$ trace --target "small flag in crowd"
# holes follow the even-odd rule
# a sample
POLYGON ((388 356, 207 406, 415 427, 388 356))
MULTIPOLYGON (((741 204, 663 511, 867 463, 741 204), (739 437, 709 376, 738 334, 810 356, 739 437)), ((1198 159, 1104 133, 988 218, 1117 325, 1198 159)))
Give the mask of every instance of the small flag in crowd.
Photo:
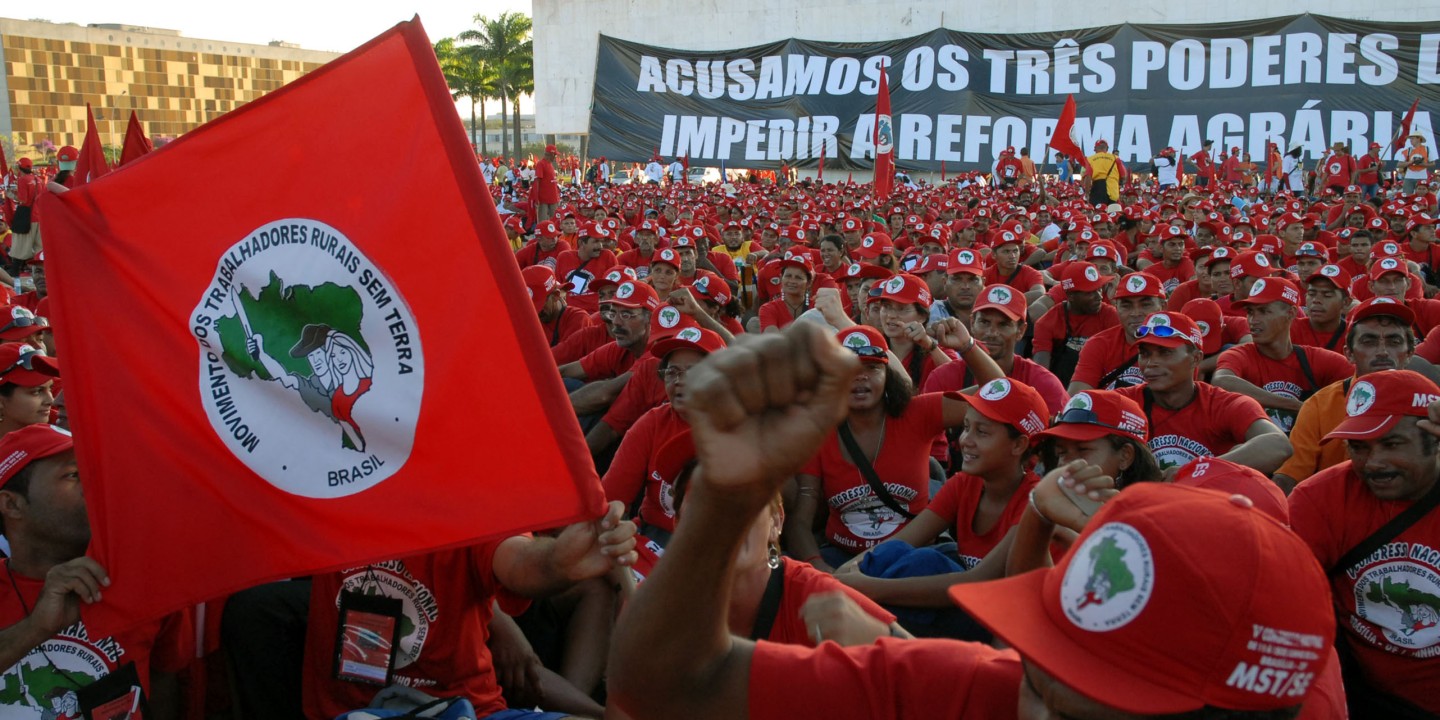
POLYGON ((72 188, 80 187, 110 172, 110 168, 106 160, 91 106, 87 102, 87 127, 80 150, 76 168, 67 185, 72 188))
POLYGON ((132 109, 130 116, 120 158, 119 165, 123 165, 152 151, 153 147, 151 142, 145 135, 141 124, 135 111, 132 109))
POLYGON ((1074 97, 1070 94, 1065 102, 1056 127, 1049 144, 1050 148, 1066 156, 1080 167, 1086 169, 1090 168, 1087 154, 1081 149, 1075 130, 1075 122, 1077 111, 1077 106, 1074 97))
POLYGON ((1402 119, 1399 131, 1393 140, 1391 146, 1392 153, 1397 153, 1403 149, 1407 141, 1410 134, 1414 118, 1418 108, 1419 98, 1417 98, 1408 111, 1402 119))
POLYGON ((53 285, 67 288, 52 299, 56 325, 66 327, 59 349, 93 534, 89 553, 111 574, 103 601, 83 610, 91 632, 103 634, 255 584, 461 545, 595 517, 603 511, 603 493, 548 350, 522 280, 425 32, 417 19, 400 25, 305 77, 184 136, 155 156, 68 194, 45 196, 48 262, 53 285), (374 201, 373 149, 376 136, 386 137, 395 176, 427 180, 387 186, 384 203, 374 201))
POLYGON ((893 154, 894 146, 894 137, 891 109, 891 102, 887 78, 888 68, 882 64, 879 82, 879 92, 875 114, 874 141, 875 148, 874 187, 876 197, 886 199, 891 195, 895 175, 893 154))

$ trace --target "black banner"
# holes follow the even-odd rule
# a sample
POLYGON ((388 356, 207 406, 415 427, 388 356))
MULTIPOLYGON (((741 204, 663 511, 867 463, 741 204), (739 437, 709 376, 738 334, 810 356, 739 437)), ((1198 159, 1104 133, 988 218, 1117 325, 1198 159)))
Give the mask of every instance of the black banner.
POLYGON ((880 70, 885 66, 892 98, 897 168, 922 171, 988 169, 1002 149, 1027 147, 1036 163, 1054 160, 1045 149, 1066 96, 1074 93, 1079 106, 1077 136, 1086 150, 1103 137, 1124 161, 1145 163, 1167 145, 1189 156, 1210 138, 1217 154, 1237 146, 1263 164, 1265 142, 1300 143, 1312 159, 1338 141, 1363 154, 1372 140, 1389 146, 1405 110, 1419 97, 1415 127, 1436 147, 1429 111, 1440 102, 1440 30, 1432 23, 1372 23, 1309 14, 1268 20, 1202 25, 1120 25, 1064 32, 1024 34, 966 33, 943 29, 891 42, 839 43, 790 40, 731 51, 704 52, 657 48, 601 36, 592 104, 590 154, 624 162, 644 162, 657 152, 667 159, 688 155, 691 165, 775 169, 783 163, 814 168, 823 150, 826 170, 869 169, 873 162, 874 111, 880 70))

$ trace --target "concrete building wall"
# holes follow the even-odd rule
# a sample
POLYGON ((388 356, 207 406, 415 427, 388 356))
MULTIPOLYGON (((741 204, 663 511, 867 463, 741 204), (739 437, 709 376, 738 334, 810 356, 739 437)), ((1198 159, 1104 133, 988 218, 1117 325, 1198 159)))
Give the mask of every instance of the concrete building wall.
POLYGON ((131 109, 136 111, 149 137, 174 137, 280 87, 338 57, 338 53, 311 51, 285 45, 258 45, 183 37, 178 31, 120 25, 81 26, 0 18, 0 48, 4 64, 0 77, 0 135, 12 139, 19 155, 40 159, 33 146, 47 139, 57 146, 80 144, 85 130, 85 104, 92 104, 103 144, 120 144, 131 109))
POLYGON ((1307 13, 1374 21, 1403 22, 1440 21, 1440 3, 1435 0, 1391 0, 1382 3, 1351 0, 1275 0, 1265 3, 1232 0, 1198 3, 1176 3, 1169 0, 1135 0, 1099 4, 1050 0, 915 0, 875 2, 844 0, 533 0, 537 129, 542 133, 587 133, 599 34, 662 47, 701 50, 738 48, 792 38, 827 41, 878 41, 917 35, 941 27, 972 32, 1046 32, 1126 23, 1195 24, 1261 19, 1307 13))

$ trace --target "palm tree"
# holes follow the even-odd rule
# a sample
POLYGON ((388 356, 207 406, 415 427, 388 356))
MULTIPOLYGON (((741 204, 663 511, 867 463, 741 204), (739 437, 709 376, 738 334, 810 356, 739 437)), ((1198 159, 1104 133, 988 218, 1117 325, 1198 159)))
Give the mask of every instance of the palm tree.
POLYGON ((520 121, 520 97, 534 94, 533 41, 528 39, 521 46, 519 50, 501 70, 501 81, 506 87, 506 92, 511 102, 515 121, 513 128, 515 146, 518 154, 522 145, 522 129, 520 121))
POLYGON ((471 103, 471 120, 472 146, 477 144, 475 137, 477 128, 475 113, 478 104, 480 112, 478 147, 482 155, 488 155, 486 137, 487 127, 485 101, 498 93, 498 74, 495 68, 484 61, 475 45, 457 47, 454 38, 445 38, 435 45, 436 55, 454 99, 468 98, 471 103))
MULTIPOLYGON (((487 64, 496 69, 498 79, 497 86, 502 115, 502 154, 510 156, 508 138, 503 131, 507 119, 508 103, 518 88, 527 84, 518 80, 520 68, 531 67, 529 85, 533 88, 533 48, 529 38, 533 27, 531 17, 515 12, 505 12, 493 20, 477 14, 474 19, 478 28, 462 32, 457 40, 475 44, 477 51, 487 64)), ((518 98, 515 102, 515 152, 520 152, 518 98)))

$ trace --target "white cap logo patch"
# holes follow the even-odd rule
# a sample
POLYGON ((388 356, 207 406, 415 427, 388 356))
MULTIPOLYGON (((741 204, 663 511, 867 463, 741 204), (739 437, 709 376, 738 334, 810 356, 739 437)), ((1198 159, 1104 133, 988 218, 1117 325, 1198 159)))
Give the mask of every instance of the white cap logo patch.
POLYGON ((1340 272, 1340 268, 1335 265, 1326 265, 1320 269, 1320 274, 1325 277, 1334 278, 1339 276, 1340 272))
POLYGON ((1372 299, 1372 304, 1391 304, 1395 303, 1395 300, 1391 298, 1382 296, 1378 296, 1372 299))
POLYGON ((1067 618, 1076 626, 1089 632, 1109 632, 1123 627, 1140 615, 1154 592, 1155 569, 1153 556, 1144 536, 1134 527, 1124 523, 1108 523, 1088 537, 1073 553, 1060 586, 1060 603, 1067 618))
POLYGON ((676 334, 676 339, 688 342, 698 342, 702 339, 702 335, 699 329, 691 327, 683 329, 676 334))
POLYGON ((1171 321, 1167 314, 1160 313, 1153 315, 1146 321, 1146 325, 1150 327, 1163 327, 1171 325, 1171 321))
POLYGON ((1394 270, 1398 268, 1398 262, 1393 258, 1386 258, 1381 261, 1380 265, 1383 270, 1394 270))
POLYGON ((1143 276, 1135 274, 1130 276, 1126 285, 1129 292, 1140 292, 1146 289, 1146 282, 1143 276))
POLYGON ((1255 264, 1261 267, 1270 267, 1270 261, 1265 255, 1261 254, 1254 257, 1255 264))
POLYGON ((864 333, 858 332, 854 332, 845 336, 842 341, 842 345, 847 348, 856 349, 869 346, 870 342, 869 338, 864 333))
POLYGON ((875 246, 875 238, 872 236, 866 236, 862 241, 862 246, 868 248, 875 246))
POLYGON ((681 314, 675 307, 667 306, 660 310, 658 317, 658 324, 663 328, 672 328, 679 324, 681 314))
POLYGON ((1206 321, 1200 320, 1196 322, 1202 338, 1208 337, 1211 325, 1206 321))
POLYGON ((976 257, 973 252, 966 250, 962 250, 956 257, 957 262, 963 264, 974 264, 976 261, 976 257))
POLYGON ((1255 297, 1261 294, 1265 287, 1265 279, 1258 279, 1252 286, 1249 297, 1255 297))
POLYGON ((847 274, 851 276, 855 276, 859 275, 862 269, 861 265, 858 263, 852 263, 847 270, 847 274))
POLYGON ((898 293, 904 288, 905 282, 902 277, 896 276, 885 283, 884 289, 888 293, 898 293))
POLYGON ((989 302, 1003 304, 1008 304, 1011 299, 1011 293, 1006 287, 998 287, 992 288, 988 295, 989 302))
POLYGON ((1346 408, 1347 415, 1352 417, 1364 414, 1374 403, 1376 399, 1376 391, 1373 385, 1367 381, 1362 381, 1355 384, 1351 389, 1346 408))
POLYGON ((1109 249, 1103 246, 1099 246, 1092 249, 1092 255, 1096 257, 1108 257, 1109 249))
POLYGON ((988 401, 997 401, 1006 397, 1010 392, 1012 387, 1009 379, 1001 378, 988 383, 978 391, 978 397, 988 401))
POLYGON ((1070 401, 1066 406, 1066 409, 1077 408, 1075 409, 1091 410, 1093 407, 1093 402, 1088 394, 1082 392, 1072 397, 1070 401))
POLYGON ((1092 282, 1098 281, 1100 278, 1098 270, 1092 266, 1084 269, 1084 275, 1086 279, 1092 282))
POLYGON ((616 291, 615 296, 622 299, 626 299, 630 297, 634 294, 635 290, 634 284, 630 282, 626 282, 619 286, 616 291))

